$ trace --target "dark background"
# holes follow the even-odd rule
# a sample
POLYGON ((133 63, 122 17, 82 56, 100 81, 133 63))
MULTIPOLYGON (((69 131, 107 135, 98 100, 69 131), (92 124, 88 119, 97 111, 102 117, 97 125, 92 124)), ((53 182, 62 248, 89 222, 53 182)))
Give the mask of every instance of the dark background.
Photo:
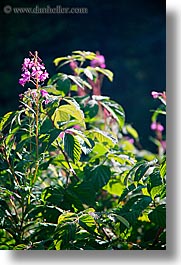
POLYGON ((0 3, 0 104, 0 116, 8 111, 15 110, 18 106, 18 96, 24 89, 17 83, 21 73, 21 65, 24 58, 28 56, 28 51, 38 51, 40 56, 43 60, 49 73, 56 74, 56 69, 53 64, 54 58, 70 54, 74 50, 98 51, 105 56, 107 68, 114 72, 114 79, 113 83, 108 82, 105 78, 101 94, 110 96, 124 107, 126 114, 126 120, 134 126, 139 132, 141 142, 144 148, 153 149, 153 144, 148 140, 151 133, 150 128, 151 109, 157 108, 159 101, 153 100, 150 94, 152 90, 159 91, 166 90, 166 1, 158 0, 88 0, 35 1, 19 1, 7 0, 0 3), (61 5, 63 7, 84 7, 88 8, 88 14, 56 14, 13 14, 15 13, 5 14, 2 8, 7 5, 14 7, 41 7, 61 5))

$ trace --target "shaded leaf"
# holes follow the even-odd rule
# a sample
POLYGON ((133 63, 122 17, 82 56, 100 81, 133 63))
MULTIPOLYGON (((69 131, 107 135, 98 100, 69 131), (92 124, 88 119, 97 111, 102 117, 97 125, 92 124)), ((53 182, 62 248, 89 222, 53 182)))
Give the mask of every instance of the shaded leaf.
POLYGON ((153 211, 149 213, 148 218, 149 216, 150 221, 158 225, 163 228, 167 227, 166 226, 166 207, 163 203, 162 205, 157 206, 153 211))

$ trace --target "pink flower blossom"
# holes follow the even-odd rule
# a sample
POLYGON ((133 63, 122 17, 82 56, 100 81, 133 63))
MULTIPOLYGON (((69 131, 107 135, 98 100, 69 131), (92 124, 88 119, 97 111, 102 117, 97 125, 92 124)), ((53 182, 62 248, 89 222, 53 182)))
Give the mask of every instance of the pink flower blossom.
POLYGON ((47 91, 43 89, 41 90, 40 91, 40 92, 43 98, 44 96, 45 98, 49 95, 47 91))
POLYGON ((90 63, 92 67, 96 67, 105 68, 106 67, 105 63, 105 59, 103 55, 98 55, 100 54, 96 55, 95 59, 92 60, 91 63, 90 63))
POLYGON ((31 54, 30 56, 33 58, 25 58, 23 63, 22 66, 22 72, 21 77, 19 80, 19 84, 23 86, 28 82, 32 81, 35 85, 38 82, 44 82, 48 77, 49 75, 45 68, 44 64, 42 63, 40 57, 36 58, 36 55, 31 54))
POLYGON ((164 91, 163 93, 161 92, 152 91, 151 94, 154 99, 157 99, 158 97, 162 97, 161 98, 164 102, 165 104, 166 102, 166 92, 164 91))
POLYGON ((69 65, 74 72, 74 69, 77 68, 77 62, 75 61, 71 61, 69 65))
POLYGON ((151 124, 151 129, 157 131, 161 132, 165 129, 164 128, 160 123, 154 122, 151 124))
POLYGON ((162 93, 154 91, 152 91, 151 94, 154 99, 155 99, 162 95, 162 93))

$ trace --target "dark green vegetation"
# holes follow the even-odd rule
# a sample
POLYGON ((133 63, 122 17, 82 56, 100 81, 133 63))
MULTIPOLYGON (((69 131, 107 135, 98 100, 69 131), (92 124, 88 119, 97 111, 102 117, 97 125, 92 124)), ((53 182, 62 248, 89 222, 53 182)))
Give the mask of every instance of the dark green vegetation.
MULTIPOLYGON (((115 101, 100 94, 95 96, 95 84, 103 78, 112 81, 114 75, 110 70, 97 67, 90 67, 89 62, 97 57, 94 53, 77 51, 68 57, 60 57, 54 61, 56 65, 65 64, 75 61, 79 64, 74 70, 74 76, 60 72, 49 79, 46 86, 40 87, 36 82, 36 89, 28 89, 21 97, 19 110, 5 114, 1 119, 0 126, 0 156, 0 249, 57 250, 143 250, 157 249, 161 250, 166 248, 166 163, 163 147, 156 141, 159 152, 155 154, 141 148, 137 131, 126 121, 124 109, 115 101), (80 97, 80 91, 85 93, 80 97)), ((161 97, 162 103, 153 114, 152 121, 156 123, 158 116, 165 114, 165 107, 164 102, 161 97)))

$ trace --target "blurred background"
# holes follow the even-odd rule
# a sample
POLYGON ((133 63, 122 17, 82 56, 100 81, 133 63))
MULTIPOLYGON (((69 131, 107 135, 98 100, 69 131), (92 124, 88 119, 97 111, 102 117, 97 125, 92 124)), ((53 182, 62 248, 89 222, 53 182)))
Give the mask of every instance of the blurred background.
POLYGON ((11 110, 15 110, 18 106, 18 95, 25 90, 17 83, 21 73, 21 67, 24 57, 28 57, 28 52, 37 50, 40 56, 43 60, 50 75, 55 74, 56 69, 52 61, 57 57, 66 56, 74 50, 98 51, 105 56, 107 68, 114 72, 114 81, 111 83, 105 79, 103 83, 102 94, 107 95, 121 104, 125 110, 126 114, 126 121, 136 128, 140 136, 140 140, 143 147, 152 150, 153 146, 148 137, 152 134, 150 127, 151 111, 159 105, 159 101, 151 99, 151 90, 163 92, 166 88, 166 1, 162 0, 103 0, 94 0, 88 1, 82 0, 38 1, 15 1, 11 0, 5 1, 1 0, 0 7, 0 88, 0 116, 11 110), (4 13, 3 8, 8 5, 15 7, 45 7, 48 5, 53 8, 57 5, 64 7, 84 7, 88 9, 88 14, 24 14, 4 13))

